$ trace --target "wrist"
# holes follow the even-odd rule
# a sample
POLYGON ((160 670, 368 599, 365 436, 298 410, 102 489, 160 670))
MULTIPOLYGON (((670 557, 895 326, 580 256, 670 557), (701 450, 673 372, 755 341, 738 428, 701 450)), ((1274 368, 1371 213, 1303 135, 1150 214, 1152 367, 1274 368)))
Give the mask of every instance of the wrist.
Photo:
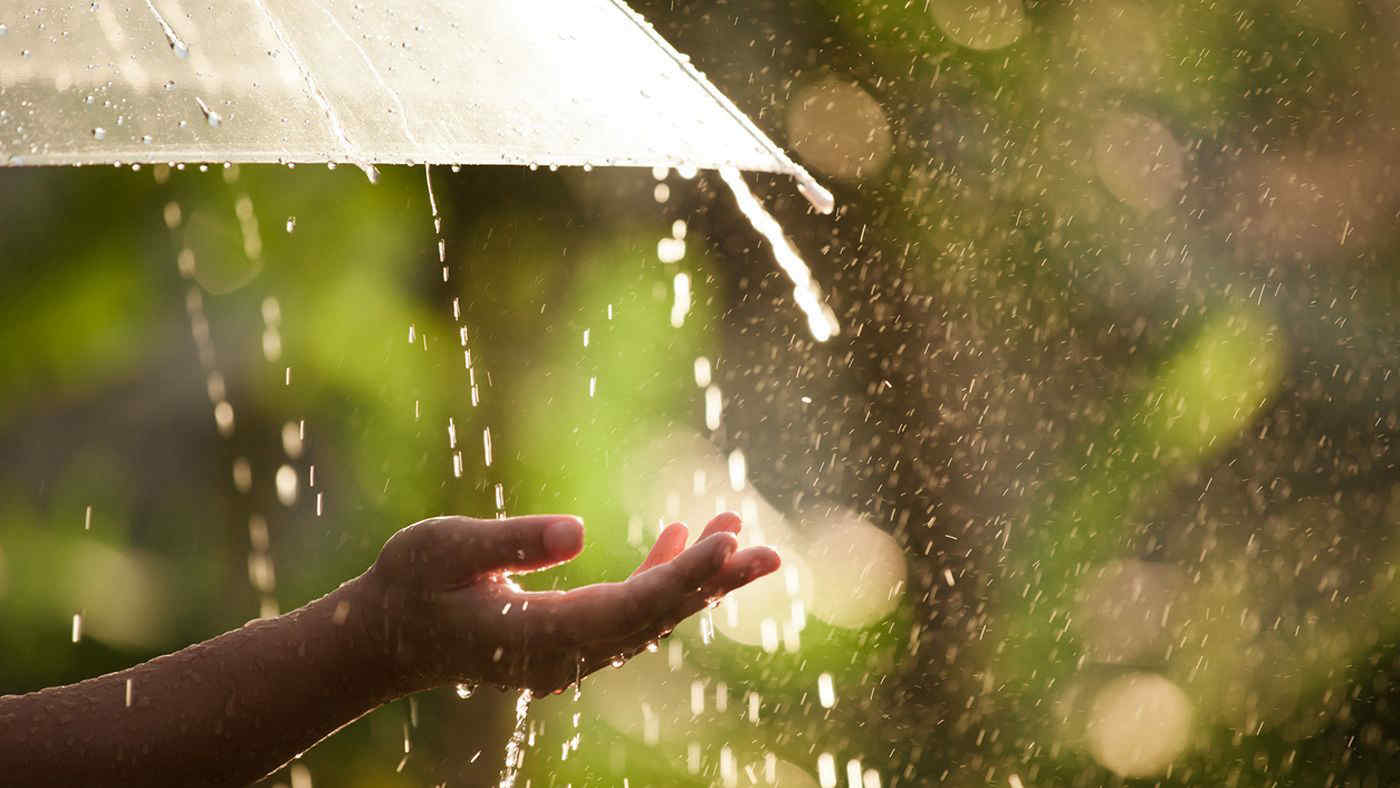
POLYGON ((344 619, 341 624, 355 640, 354 649, 365 656, 383 678, 390 696, 397 697, 447 684, 454 680, 447 674, 446 666, 439 665, 441 655, 428 645, 435 639, 419 625, 421 600, 401 588, 399 584, 387 582, 375 567, 344 584, 335 594, 344 593, 345 597, 332 604, 332 618, 344 619))
POLYGON ((369 689, 380 703, 423 689, 406 670, 397 645, 401 638, 394 628, 398 619, 391 599, 373 572, 366 572, 348 581, 312 605, 319 624, 325 627, 347 661, 345 668, 357 676, 370 678, 369 689))

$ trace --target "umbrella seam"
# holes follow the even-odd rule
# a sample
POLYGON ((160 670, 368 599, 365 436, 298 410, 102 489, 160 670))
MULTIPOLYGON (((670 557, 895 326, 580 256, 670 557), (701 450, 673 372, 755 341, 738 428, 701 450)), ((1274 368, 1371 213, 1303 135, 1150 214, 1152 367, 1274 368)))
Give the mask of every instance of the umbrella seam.
POLYGON ((260 9, 276 37, 286 50, 288 55, 297 67, 301 74, 313 99, 322 110, 329 129, 350 160, 358 163, 362 157, 356 155, 356 146, 350 141, 337 113, 327 97, 320 89, 313 74, 294 45, 287 36, 263 0, 254 0, 255 5, 260 9))
POLYGON ((400 121, 405 135, 409 142, 416 146, 420 143, 410 129, 408 119, 408 114, 404 104, 396 89, 389 85, 373 61, 361 46, 345 29, 331 10, 320 2, 312 0, 313 4, 321 10, 346 40, 350 42, 382 88, 386 89, 399 111, 400 121))

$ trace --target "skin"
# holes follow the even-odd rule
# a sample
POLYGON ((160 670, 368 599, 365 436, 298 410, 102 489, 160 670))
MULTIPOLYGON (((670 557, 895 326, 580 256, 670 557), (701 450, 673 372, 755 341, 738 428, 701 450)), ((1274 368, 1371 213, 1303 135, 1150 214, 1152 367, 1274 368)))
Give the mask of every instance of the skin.
POLYGON ((668 525, 639 568, 625 581, 550 592, 526 592, 509 575, 554 566, 578 555, 583 546, 583 522, 571 516, 543 515, 498 520, 440 517, 413 524, 390 537, 372 568, 329 594, 283 616, 255 621, 212 639, 124 670, 70 685, 0 699, 0 772, 6 785, 204 786, 244 785, 265 776, 339 728, 384 703, 421 690, 462 682, 482 682, 546 693, 558 691, 602 667, 635 654, 719 597, 779 567, 778 555, 764 546, 737 550, 738 516, 728 512, 713 519, 689 549, 685 525, 668 525))

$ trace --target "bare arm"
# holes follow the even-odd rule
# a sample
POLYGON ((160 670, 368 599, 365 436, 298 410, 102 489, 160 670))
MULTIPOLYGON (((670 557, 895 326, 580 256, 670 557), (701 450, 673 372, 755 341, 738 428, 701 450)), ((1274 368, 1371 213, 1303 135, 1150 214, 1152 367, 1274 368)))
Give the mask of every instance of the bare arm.
POLYGON ((119 672, 25 695, 0 697, 0 760, 8 783, 18 785, 239 785, 252 782, 341 726, 402 693, 367 633, 366 610, 358 602, 363 576, 300 609, 273 619, 256 621, 215 638, 119 672), (342 618, 334 612, 343 603, 346 607, 342 618))
POLYGON ((560 592, 526 593, 509 580, 506 570, 529 571, 570 559, 582 549, 582 524, 572 517, 544 516, 497 521, 439 517, 405 528, 389 540, 373 568, 328 595, 284 616, 254 622, 205 642, 117 673, 24 695, 0 697, 0 772, 6 785, 242 785, 262 777, 335 730, 385 702, 422 689, 460 681, 484 681, 546 692, 556 690, 618 658, 631 656, 711 600, 777 567, 777 556, 763 547, 735 552, 738 517, 722 515, 711 522, 701 540, 684 551, 685 528, 671 525, 630 580, 560 592))

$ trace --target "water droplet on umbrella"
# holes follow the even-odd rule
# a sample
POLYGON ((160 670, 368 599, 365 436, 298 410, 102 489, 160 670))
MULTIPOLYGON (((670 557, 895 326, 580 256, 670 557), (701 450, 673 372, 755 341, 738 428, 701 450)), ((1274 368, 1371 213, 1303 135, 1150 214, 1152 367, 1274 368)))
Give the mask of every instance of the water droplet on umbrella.
POLYGON ((211 127, 218 127, 222 120, 221 115, 210 107, 202 98, 196 96, 195 101, 211 127))

